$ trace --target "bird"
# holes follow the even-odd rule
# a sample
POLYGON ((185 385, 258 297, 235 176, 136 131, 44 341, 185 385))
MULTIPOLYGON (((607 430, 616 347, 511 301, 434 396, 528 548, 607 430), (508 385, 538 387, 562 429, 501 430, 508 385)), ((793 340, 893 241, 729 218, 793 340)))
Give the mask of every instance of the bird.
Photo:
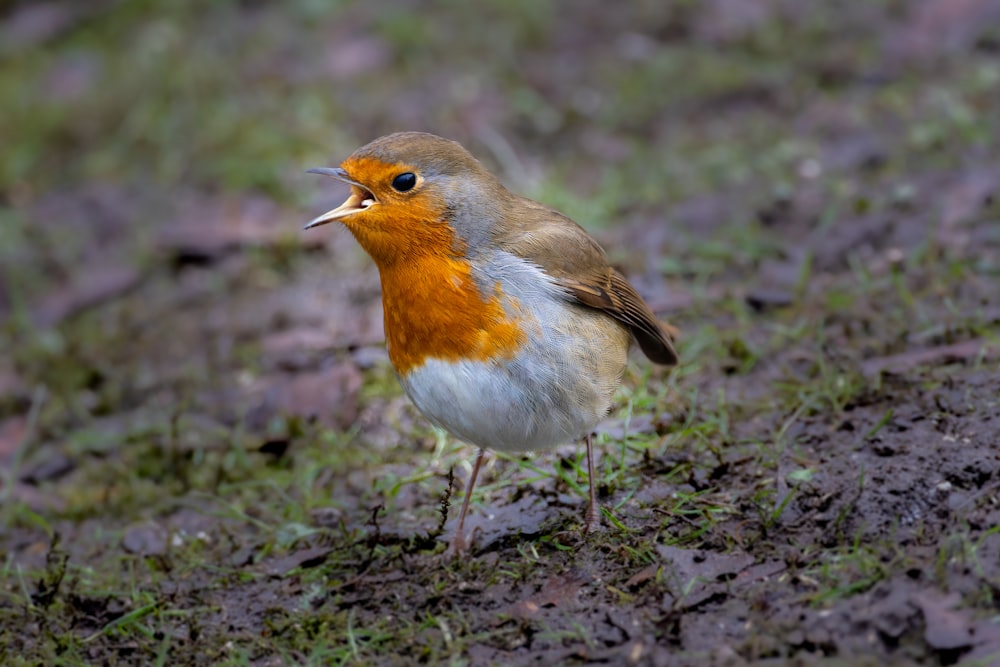
POLYGON ((387 354, 406 395, 430 422, 478 450, 448 551, 459 555, 471 547, 463 532, 473 490, 487 450, 516 452, 546 449, 582 439, 586 445, 590 495, 583 525, 587 533, 600 525, 600 510, 596 499, 592 430, 609 411, 626 368, 628 351, 633 341, 651 362, 669 367, 678 363, 675 328, 659 320, 625 276, 611 265, 600 244, 572 219, 542 204, 512 192, 460 143, 430 133, 409 131, 387 134, 359 148, 338 166, 308 169, 351 186, 346 202, 305 224, 307 230, 338 221, 348 229, 379 270, 387 354))

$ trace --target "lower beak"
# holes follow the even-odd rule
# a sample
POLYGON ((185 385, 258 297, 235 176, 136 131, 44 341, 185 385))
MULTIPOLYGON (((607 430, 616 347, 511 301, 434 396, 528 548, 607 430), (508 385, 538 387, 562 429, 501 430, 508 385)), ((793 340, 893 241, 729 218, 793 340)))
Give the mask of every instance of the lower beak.
POLYGON ((346 171, 341 168, 314 168, 308 170, 308 173, 314 173, 331 176, 352 186, 352 193, 345 202, 338 207, 323 214, 310 221, 304 228, 306 230, 340 220, 351 215, 364 210, 375 203, 374 197, 360 184, 348 177, 346 171))
POLYGON ((348 198, 342 205, 319 216, 308 223, 304 228, 306 230, 336 221, 366 209, 373 201, 372 199, 363 199, 362 195, 353 190, 351 194, 348 198))

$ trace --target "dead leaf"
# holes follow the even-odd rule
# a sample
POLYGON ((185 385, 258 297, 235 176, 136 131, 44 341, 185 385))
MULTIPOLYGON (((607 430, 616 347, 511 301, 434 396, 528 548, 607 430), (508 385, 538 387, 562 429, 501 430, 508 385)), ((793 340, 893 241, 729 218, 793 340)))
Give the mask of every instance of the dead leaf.
POLYGON ((1000 185, 1000 169, 995 167, 967 171, 959 176, 939 193, 941 212, 941 228, 939 235, 946 243, 954 232, 955 228, 975 217, 989 201, 997 196, 1000 185))
POLYGON ((25 435, 27 424, 27 419, 23 416, 13 416, 0 422, 0 464, 5 464, 9 462, 21 444, 25 435))
POLYGON ((93 308, 127 293, 139 285, 143 276, 138 270, 132 267, 110 264, 98 265, 88 268, 73 278, 72 283, 48 295, 33 312, 33 319, 41 327, 52 327, 89 309, 93 308))
POLYGON ((881 372, 901 373, 923 366, 937 366, 959 362, 964 362, 981 355, 987 358, 994 358, 1000 353, 1000 349, 995 345, 983 340, 978 339, 932 348, 905 352, 899 354, 867 360, 862 365, 862 372, 867 375, 874 375, 881 372))
POLYGON ((315 367, 321 354, 333 351, 336 340, 326 331, 314 326, 301 326, 288 330, 266 334, 261 341, 261 347, 267 368, 275 368, 285 371, 307 371, 315 367))
POLYGON ((653 564, 642 569, 631 577, 625 582, 625 588, 632 589, 642 584, 655 578, 657 573, 662 566, 659 564, 653 564))
POLYGON ((789 306, 794 302, 794 296, 790 290, 782 288, 777 288, 759 287, 748 291, 744 296, 744 300, 754 311, 758 313, 789 306))
POLYGON ((72 472, 76 467, 75 460, 58 451, 45 450, 45 456, 39 460, 34 460, 31 465, 26 466, 19 474, 20 481, 37 486, 43 482, 56 480, 72 472))
POLYGON ((252 387, 251 393, 261 396, 257 405, 251 412, 251 428, 263 428, 275 415, 298 416, 308 420, 316 420, 332 428, 345 429, 353 424, 358 414, 358 393, 362 385, 363 379, 360 370, 352 362, 342 362, 318 371, 302 373, 274 373, 260 378, 252 387))
MULTIPOLYGON (((485 551, 498 541, 508 538, 513 534, 530 535, 538 534, 544 521, 550 517, 550 507, 533 494, 527 494, 511 504, 490 507, 489 513, 477 512, 467 515, 465 527, 468 535, 472 536, 475 548, 480 551, 485 551)), ((449 528, 453 529, 457 516, 449 524, 449 528)))
POLYGON ((768 579, 781 573, 787 569, 787 565, 782 561, 776 560, 753 565, 739 572, 734 581, 741 585, 768 579))
POLYGON ((305 236, 301 234, 301 222, 292 214, 284 214, 273 201, 262 197, 249 197, 241 199, 230 199, 192 202, 174 222, 165 226, 159 238, 160 246, 173 256, 175 264, 213 262, 231 252, 250 247, 264 247, 288 243, 307 248, 323 247, 322 235, 305 236))
POLYGON ((1000 625, 992 618, 986 618, 978 621, 972 630, 975 636, 975 646, 969 653, 964 656, 964 661, 960 664, 977 665, 1000 665, 1000 625))
POLYGON ((301 352, 317 352, 330 349, 331 339, 327 333, 314 327, 303 326, 288 330, 267 334, 261 342, 262 351, 266 357, 279 358, 285 358, 301 352))
POLYGON ((657 545, 657 550, 661 557, 673 568, 673 572, 682 580, 686 582, 697 578, 704 581, 713 581, 722 578, 733 578, 742 571, 754 563, 754 558, 748 554, 720 554, 712 552, 697 550, 690 550, 677 547, 662 545, 657 545))
POLYGON ((265 572, 273 576, 283 576, 296 569, 315 567, 322 564, 333 551, 332 547, 319 546, 304 549, 270 561, 264 567, 265 572))
POLYGON ((724 594, 728 589, 730 580, 735 579, 740 573, 753 564, 754 558, 748 554, 720 554, 697 550, 689 550, 671 546, 657 545, 657 550, 666 564, 666 579, 672 588, 664 603, 665 607, 692 609, 717 594, 724 594))
POLYGON ((924 636, 928 644, 936 650, 953 650, 973 645, 973 621, 970 612, 953 608, 960 602, 960 597, 956 592, 946 595, 931 591, 915 593, 910 600, 923 612, 926 626, 924 636))
MULTIPOLYGON (((49 489, 44 489, 15 480, 12 488, 7 496, 8 502, 18 502, 23 503, 33 511, 43 514, 61 513, 66 511, 66 504, 64 500, 49 489)), ((0 482, 0 488, 4 488, 2 482, 0 482)))
POLYGON ((899 638, 911 627, 911 618, 915 613, 910 601, 912 594, 909 586, 901 585, 893 585, 888 587, 888 594, 871 605, 869 616, 877 629, 888 637, 899 638))
POLYGON ((580 588, 584 585, 592 581, 592 576, 587 572, 581 569, 574 569, 563 575, 556 575, 549 578, 538 593, 511 605, 507 613, 512 617, 524 620, 536 619, 541 613, 542 609, 550 607, 565 607, 573 603, 580 588))

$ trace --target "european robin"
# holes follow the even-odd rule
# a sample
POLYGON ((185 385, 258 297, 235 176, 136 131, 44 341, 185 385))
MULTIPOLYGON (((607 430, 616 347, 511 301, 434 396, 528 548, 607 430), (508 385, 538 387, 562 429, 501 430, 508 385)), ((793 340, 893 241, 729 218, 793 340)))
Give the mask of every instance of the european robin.
POLYGON ((404 132, 381 137, 355 151, 338 168, 315 168, 309 172, 331 176, 351 186, 351 194, 343 204, 309 222, 306 230, 336 221, 346 226, 377 266, 380 275, 388 356, 407 395, 428 419, 461 440, 479 447, 451 545, 455 553, 465 550, 464 522, 485 449, 511 451, 538 450, 583 438, 586 443, 590 488, 585 524, 588 531, 600 520, 595 491, 591 430, 610 409, 613 393, 621 382, 631 340, 656 364, 675 365, 674 329, 660 323, 627 279, 609 264, 605 252, 591 236, 571 219, 541 204, 512 193, 459 143, 426 133, 404 132))

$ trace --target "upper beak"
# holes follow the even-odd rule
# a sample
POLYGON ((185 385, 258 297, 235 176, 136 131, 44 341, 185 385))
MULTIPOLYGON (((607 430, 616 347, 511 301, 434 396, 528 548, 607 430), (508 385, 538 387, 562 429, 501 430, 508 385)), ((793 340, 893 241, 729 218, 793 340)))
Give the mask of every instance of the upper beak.
POLYGON ((309 169, 306 173, 314 173, 333 177, 352 186, 352 193, 345 202, 338 207, 319 216, 308 223, 304 228, 306 230, 336 221, 365 209, 375 203, 374 196, 361 184, 348 177, 347 172, 341 168, 329 168, 323 167, 309 169))

